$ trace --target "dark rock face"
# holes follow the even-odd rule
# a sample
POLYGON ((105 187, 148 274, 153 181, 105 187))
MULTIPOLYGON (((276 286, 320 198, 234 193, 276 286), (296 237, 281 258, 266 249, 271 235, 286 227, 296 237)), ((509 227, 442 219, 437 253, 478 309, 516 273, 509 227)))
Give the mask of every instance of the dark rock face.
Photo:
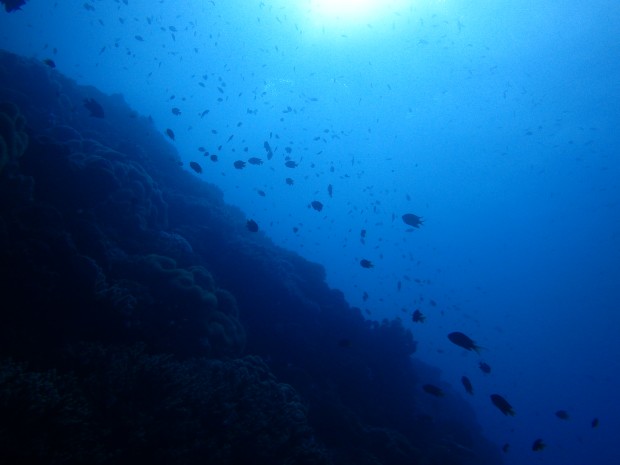
POLYGON ((456 400, 439 418, 430 417, 418 392, 420 373, 429 368, 411 363, 416 346, 411 333, 397 320, 379 323, 365 320, 358 309, 349 307, 340 292, 327 288, 323 268, 275 246, 261 234, 247 231, 245 215, 224 203, 221 191, 181 169, 177 153, 146 117, 137 117, 120 96, 105 96, 94 89, 81 87, 44 65, 0 51, 0 108, 0 288, 3 298, 0 325, 0 461, 8 463, 207 463, 384 464, 439 463, 445 464, 502 463, 496 452, 481 438, 471 413, 456 400), (81 102, 93 98, 105 111, 103 118, 91 118, 81 102))

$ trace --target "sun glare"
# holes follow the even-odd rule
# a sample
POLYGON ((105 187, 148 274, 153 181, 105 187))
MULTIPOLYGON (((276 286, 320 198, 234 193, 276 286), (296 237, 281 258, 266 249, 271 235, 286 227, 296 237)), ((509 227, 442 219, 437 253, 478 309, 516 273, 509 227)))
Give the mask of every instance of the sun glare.
POLYGON ((367 17, 377 10, 381 5, 381 0, 312 0, 311 4, 314 11, 318 14, 325 17, 347 19, 353 17, 367 17))

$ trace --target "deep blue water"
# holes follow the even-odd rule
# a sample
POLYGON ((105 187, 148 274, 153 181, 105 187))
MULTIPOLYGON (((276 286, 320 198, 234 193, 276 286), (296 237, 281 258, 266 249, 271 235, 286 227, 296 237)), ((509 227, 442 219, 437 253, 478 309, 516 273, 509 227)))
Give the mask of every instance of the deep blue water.
POLYGON ((326 267, 328 285, 339 290, 370 319, 401 317, 418 342, 416 357, 440 369, 442 382, 461 393, 460 378, 465 373, 472 381, 476 395, 468 398, 487 437, 499 445, 510 443, 505 464, 614 464, 620 459, 614 440, 620 432, 620 351, 618 347, 620 286, 620 60, 620 6, 615 2, 542 2, 390 1, 364 14, 349 15, 357 6, 332 14, 310 0, 153 2, 129 0, 49 3, 30 1, 19 12, 0 14, 0 48, 38 59, 52 59, 60 73, 107 93, 120 93, 137 112, 151 116, 158 130, 173 129, 176 149, 189 170, 189 161, 199 162, 204 172, 195 176, 221 187, 226 201, 241 208, 274 242, 326 267), (452 331, 464 331, 483 347, 480 356, 452 345, 445 336, 452 331), (501 392, 516 409, 516 417, 505 417, 491 405, 488 395, 501 392), (425 224, 412 230, 400 220, 405 212, 422 216, 425 224), (265 164, 236 169, 233 161, 259 157, 265 164), (547 449, 536 453, 529 450, 535 438, 543 438, 547 449), (425 313, 424 324, 410 321, 415 308, 425 313), (553 415, 560 408, 571 414, 566 422, 553 415), (478 369, 479 360, 493 367, 487 376, 478 369), (275 157, 268 161, 264 141, 272 147, 275 157), (219 156, 213 163, 198 147, 219 156), (312 201, 323 202, 320 213, 309 206, 312 201), (363 258, 374 264, 369 270, 358 265, 363 258), (286 155, 299 166, 285 167, 286 155), (601 419, 599 428, 589 426, 594 417, 601 419))

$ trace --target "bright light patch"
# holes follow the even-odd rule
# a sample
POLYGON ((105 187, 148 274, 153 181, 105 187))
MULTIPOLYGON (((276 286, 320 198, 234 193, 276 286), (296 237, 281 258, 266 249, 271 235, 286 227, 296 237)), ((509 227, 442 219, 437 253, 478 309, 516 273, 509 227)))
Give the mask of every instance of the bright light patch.
POLYGON ((369 17, 379 9, 383 0, 312 0, 312 9, 321 16, 334 18, 338 17, 344 19, 369 17))

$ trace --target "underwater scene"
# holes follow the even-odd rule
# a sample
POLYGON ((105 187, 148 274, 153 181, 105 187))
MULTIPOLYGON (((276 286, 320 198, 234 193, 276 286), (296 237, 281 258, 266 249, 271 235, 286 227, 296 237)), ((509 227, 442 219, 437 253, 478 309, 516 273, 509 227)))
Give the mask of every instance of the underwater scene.
POLYGON ((0 464, 524 465, 615 465, 620 463, 620 25, 620 3, 615 1, 321 0, 78 0, 74 1, 0 0, 0 464))

